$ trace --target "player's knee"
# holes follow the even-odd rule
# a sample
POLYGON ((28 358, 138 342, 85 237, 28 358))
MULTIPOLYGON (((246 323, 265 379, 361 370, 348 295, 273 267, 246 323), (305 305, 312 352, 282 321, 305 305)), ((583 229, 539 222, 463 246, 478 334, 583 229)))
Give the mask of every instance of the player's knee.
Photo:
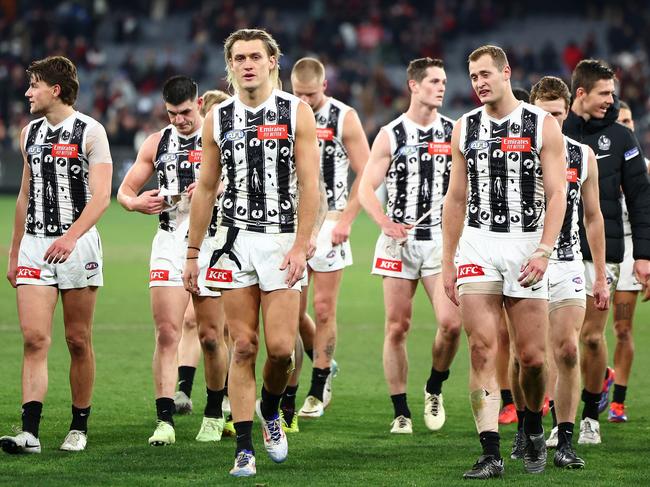
POLYGON ((485 367, 493 353, 493 348, 490 344, 483 340, 475 340, 470 341, 470 356, 472 367, 477 370, 481 370, 485 367))
POLYGON ((586 332, 581 334, 581 342, 586 350, 594 352, 598 350, 602 346, 603 340, 603 334, 598 332, 586 332))
POLYGON ((442 316, 439 321, 439 328, 444 337, 448 340, 457 340, 461 333, 461 324, 460 319, 454 316, 442 316))
POLYGON ((183 328, 186 330, 195 330, 197 327, 197 321, 195 317, 193 316, 189 317, 187 315, 184 319, 183 324, 183 328))
POLYGON ((167 347, 177 347, 181 335, 179 330, 172 323, 168 322, 164 322, 157 325, 156 338, 157 346, 166 348, 167 347))
POLYGON ((215 334, 200 334, 199 338, 201 346, 205 353, 211 354, 216 352, 219 346, 219 343, 215 334))
POLYGON ((74 335, 70 334, 71 335, 66 335, 66 342, 71 356, 84 356, 88 354, 92 349, 91 338, 89 334, 78 334, 74 335))
POLYGON ((537 347, 527 347, 522 350, 520 350, 518 360, 521 368, 525 370, 528 373, 535 373, 543 369, 545 361, 545 353, 543 348, 537 347))
POLYGON ((238 363, 254 361, 258 350, 258 342, 256 338, 252 337, 237 337, 234 341, 232 360, 238 363))
POLYGON ((578 351, 577 344, 568 341, 561 344, 557 349, 555 354, 555 358, 558 365, 567 368, 572 368, 576 367, 578 360, 578 351))
POLYGON ((319 324, 328 322, 331 318, 334 312, 334 305, 333 300, 317 296, 314 300, 314 311, 317 323, 319 324))
POLYGON ((49 335, 41 333, 24 333, 24 351, 25 355, 32 354, 36 354, 40 353, 45 352, 49 349, 51 342, 51 338, 49 335))
POLYGON ((267 356, 269 361, 273 363, 280 363, 285 364, 290 362, 293 354, 294 349, 293 345, 289 344, 285 341, 279 341, 277 342, 267 343, 267 356))
POLYGON ((614 326, 616 338, 618 342, 632 342, 632 330, 629 321, 617 321, 614 326))
POLYGON ((410 319, 403 319, 399 320, 388 320, 386 324, 386 338, 390 341, 394 343, 401 343, 405 341, 410 327, 410 319))

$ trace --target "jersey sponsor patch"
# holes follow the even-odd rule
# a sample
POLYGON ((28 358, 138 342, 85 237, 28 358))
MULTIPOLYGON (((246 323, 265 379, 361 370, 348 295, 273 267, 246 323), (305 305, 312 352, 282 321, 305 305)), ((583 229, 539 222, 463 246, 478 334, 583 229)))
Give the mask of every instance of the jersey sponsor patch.
POLYGON ((150 282, 153 281, 168 281, 169 279, 169 270, 151 270, 150 273, 150 282))
POLYGON ((577 168, 567 168, 566 175, 566 179, 568 182, 575 183, 578 181, 578 172, 577 168))
POLYGON ((504 137, 501 141, 501 150, 504 152, 529 152, 531 149, 531 137, 504 137))
POLYGON ((190 150, 188 157, 188 161, 191 163, 200 163, 201 161, 202 154, 202 150, 190 150))
POLYGON ((234 129, 225 133, 225 136, 226 140, 231 141, 235 141, 244 138, 245 134, 243 130, 238 129, 234 129))
POLYGON ((257 138, 261 140, 272 139, 288 139, 288 128, 286 124, 281 124, 279 125, 261 125, 257 127, 257 138))
POLYGON ((316 129, 317 137, 319 140, 323 140, 330 141, 334 139, 334 129, 329 127, 324 127, 326 128, 318 128, 316 129))
POLYGON ((22 266, 18 266, 16 273, 16 278, 21 278, 26 279, 24 278, 35 279, 40 279, 41 270, 37 268, 33 268, 22 266))
POLYGON ((402 272, 402 261, 379 258, 377 258, 375 264, 375 268, 378 269, 386 270, 394 272, 402 272))
POLYGON ((446 142, 428 142, 428 153, 434 155, 451 155, 452 151, 451 148, 451 144, 446 142))
POLYGON ((230 283, 233 282, 232 271, 223 269, 213 268, 208 268, 206 272, 206 280, 210 281, 219 282, 226 282, 230 283))
POLYGON ((639 148, 637 147, 633 147, 633 148, 625 152, 624 155, 625 160, 627 161, 635 157, 639 154, 639 148))
POLYGON ((472 264, 468 264, 466 265, 462 265, 458 267, 457 274, 458 278, 466 277, 470 277, 483 276, 484 272, 481 266, 472 264))
POLYGON ((78 144, 53 144, 51 152, 52 156, 57 157, 78 158, 78 144))
POLYGON ((476 141, 472 141, 469 145, 470 149, 479 150, 483 150, 488 148, 489 146, 488 142, 483 140, 474 140, 476 141))

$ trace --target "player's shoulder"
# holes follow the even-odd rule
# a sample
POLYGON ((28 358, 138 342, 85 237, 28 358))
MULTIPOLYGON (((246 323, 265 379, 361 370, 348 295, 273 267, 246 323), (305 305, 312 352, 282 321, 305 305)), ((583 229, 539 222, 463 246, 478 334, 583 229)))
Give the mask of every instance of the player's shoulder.
POLYGON ((75 118, 80 121, 86 124, 88 128, 92 128, 96 126, 99 126, 103 128, 103 125, 99 121, 88 115, 78 111, 75 114, 75 118))
POLYGON ((542 119, 547 115, 551 115, 548 112, 537 106, 529 103, 527 102, 521 102, 520 109, 523 111, 521 112, 525 111, 533 113, 537 115, 542 119))
POLYGON ((329 103, 333 106, 337 108, 342 112, 346 112, 351 110, 355 110, 351 106, 333 97, 329 97, 329 103))
POLYGON ((441 113, 439 113, 440 121, 444 124, 455 124, 456 120, 441 113))
POLYGON ((382 126, 381 129, 391 132, 396 126, 403 123, 408 120, 406 118, 406 115, 403 113, 399 115, 399 116, 382 126))
POLYGON ((479 106, 463 114, 460 118, 461 120, 478 115, 481 115, 484 111, 484 106, 479 106))

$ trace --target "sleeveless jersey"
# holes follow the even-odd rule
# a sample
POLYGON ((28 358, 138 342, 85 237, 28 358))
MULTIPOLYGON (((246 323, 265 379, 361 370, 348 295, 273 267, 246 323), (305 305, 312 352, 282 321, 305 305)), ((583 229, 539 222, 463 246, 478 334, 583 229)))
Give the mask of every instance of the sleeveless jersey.
POLYGON ((588 147, 568 137, 564 136, 567 159, 567 206, 562 226, 551 258, 563 261, 582 260, 582 255, 580 247, 578 207, 581 201, 581 188, 588 175, 588 147))
POLYGON ((422 220, 415 229, 414 236, 415 240, 430 240, 441 233, 441 219, 443 199, 448 187, 451 163, 451 136, 453 128, 453 120, 439 114, 435 121, 427 127, 420 126, 403 114, 381 129, 388 134, 390 142, 391 160, 388 170, 384 179, 388 194, 387 203, 387 215, 395 222, 406 224, 414 223, 431 209, 432 213, 422 220))
POLYGON ((545 200, 541 164, 539 156, 542 148, 542 134, 543 122, 547 113, 538 107, 522 102, 507 116, 499 120, 490 117, 482 106, 464 115, 461 119, 460 150, 464 155, 467 164, 468 182, 468 209, 465 225, 494 232, 542 232, 545 209, 545 200))
POLYGON ((343 142, 343 125, 345 116, 352 108, 335 99, 330 97, 327 101, 315 114, 320 153, 321 174, 325 183, 328 205, 328 210, 344 210, 347 204, 348 192, 349 158, 343 142))
POLYGON ((46 237, 55 237, 63 235, 79 217, 91 197, 89 185, 89 148, 87 140, 89 131, 98 130, 105 138, 105 132, 100 123, 88 116, 76 111, 56 126, 50 125, 45 117, 30 122, 26 128, 24 146, 31 175, 29 183, 29 195, 25 228, 27 234, 46 237))
POLYGON ((220 150, 224 184, 224 193, 221 199, 222 225, 263 233, 292 233, 296 232, 297 184, 294 149, 298 105, 301 101, 291 94, 274 89, 269 98, 255 108, 246 106, 235 96, 214 107, 214 138, 220 150))
MULTIPOLYGON (((190 135, 185 136, 179 133, 175 127, 171 124, 161 130, 161 136, 156 152, 154 163, 158 181, 158 185, 165 197, 168 209, 162 211, 159 215, 159 229, 171 232, 176 230, 180 221, 188 216, 189 208, 179 208, 183 203, 179 203, 179 196, 186 190, 189 185, 198 180, 201 161, 202 146, 200 129, 190 135)), ((215 205, 208 231, 208 236, 214 236, 217 228, 218 206, 215 205)))

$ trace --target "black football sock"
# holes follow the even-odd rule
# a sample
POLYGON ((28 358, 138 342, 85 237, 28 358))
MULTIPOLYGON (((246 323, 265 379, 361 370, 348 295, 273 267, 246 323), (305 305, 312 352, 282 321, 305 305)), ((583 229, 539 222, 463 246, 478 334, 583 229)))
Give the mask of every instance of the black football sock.
POLYGON ((391 399, 393 403, 394 409, 394 417, 403 416, 411 419, 411 413, 408 407, 407 402, 407 396, 405 392, 401 394, 391 395, 391 399))
POLYGON ((498 432, 487 431, 489 432, 483 432, 479 434, 479 438, 483 449, 483 454, 487 456, 491 456, 498 460, 501 458, 500 451, 500 437, 498 432))
POLYGON ((174 424, 173 420, 173 416, 175 409, 174 402, 172 398, 163 397, 156 400, 157 419, 168 423, 173 426, 174 424))
POLYGON ((22 430, 30 433, 38 438, 40 421, 43 405, 43 403, 36 401, 30 401, 22 405, 22 430))
POLYGON ((207 400, 206 405, 204 411, 204 417, 215 418, 219 418, 223 417, 222 405, 225 389, 217 390, 212 390, 206 387, 207 400))
POLYGON ((178 390, 183 392, 189 397, 191 397, 192 390, 194 377, 197 368, 188 366, 178 366, 178 390))
POLYGON ((582 415, 582 419, 589 418, 593 419, 597 421, 599 416, 598 408, 598 404, 600 399, 601 393, 591 393, 584 389, 583 388, 582 395, 582 400, 584 404, 582 415))
POLYGON ((90 414, 91 407, 83 408, 77 408, 72 404, 72 419, 70 427, 70 430, 76 430, 81 431, 85 434, 87 434, 87 426, 88 418, 90 414))
POLYGON ((441 372, 432 367, 430 376, 426 384, 426 391, 430 394, 441 394, 442 384, 449 376, 449 370, 443 371, 441 372))
POLYGON ((512 393, 510 389, 501 389, 501 393, 502 405, 504 407, 510 404, 513 404, 513 400, 512 393))
POLYGON ((236 454, 241 451, 245 450, 249 451, 254 454, 254 450, 252 440, 252 429, 253 421, 244 421, 235 423, 234 422, 234 426, 236 434, 236 454))
POLYGON ((615 384, 614 389, 613 397, 612 401, 614 402, 623 404, 625 402, 626 396, 627 386, 626 386, 615 384))

